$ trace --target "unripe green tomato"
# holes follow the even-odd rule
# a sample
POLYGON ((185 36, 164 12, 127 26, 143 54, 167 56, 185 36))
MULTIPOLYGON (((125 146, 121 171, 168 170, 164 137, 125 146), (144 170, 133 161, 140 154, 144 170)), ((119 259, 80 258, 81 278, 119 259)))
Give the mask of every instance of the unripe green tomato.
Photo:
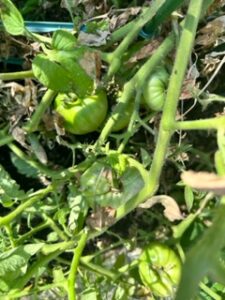
POLYGON ((163 107, 165 101, 165 97, 167 85, 168 83, 169 75, 165 69, 161 67, 156 70, 156 72, 152 74, 148 80, 146 85, 144 88, 143 93, 143 97, 145 101, 145 102, 150 109, 154 111, 161 111, 163 107))
POLYGON ((116 132, 121 130, 125 128, 129 125, 130 119, 133 112, 134 107, 133 103, 129 105, 128 105, 122 113, 119 118, 116 122, 112 128, 112 132, 116 132))
POLYGON ((55 100, 55 109, 57 113, 63 117, 65 130, 74 134, 81 135, 89 133, 97 130, 102 123, 106 117, 107 111, 108 106, 106 93, 103 90, 94 95, 88 96, 83 99, 77 98, 75 94, 58 94, 55 100))
POLYGON ((139 273, 142 281, 145 286, 149 287, 151 291, 155 296, 162 297, 166 297, 173 296, 178 285, 181 275, 181 262, 179 258, 175 252, 166 245, 155 242, 147 246, 144 250, 139 258, 140 261, 139 266, 139 273))

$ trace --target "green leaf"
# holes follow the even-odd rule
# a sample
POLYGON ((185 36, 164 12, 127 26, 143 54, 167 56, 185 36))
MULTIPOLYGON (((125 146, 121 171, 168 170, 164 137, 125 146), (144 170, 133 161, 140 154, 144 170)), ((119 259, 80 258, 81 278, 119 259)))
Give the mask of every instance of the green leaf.
POLYGON ((30 143, 32 151, 36 157, 42 164, 46 165, 47 163, 47 155, 37 136, 34 134, 29 134, 28 136, 28 140, 30 143))
POLYGON ((18 10, 10 0, 0 0, 0 13, 1 19, 6 30, 9 34, 16 35, 23 35, 25 31, 25 28, 24 21, 22 16, 18 10))
POLYGON ((44 243, 40 243, 38 244, 30 244, 22 246, 17 247, 11 250, 9 250, 1 254, 0 255, 0 290, 1 292, 5 292, 9 290, 15 284, 15 280, 21 276, 25 274, 28 266, 28 262, 31 256, 35 255, 39 250, 43 247, 44 243))
POLYGON ((40 54, 41 55, 37 55, 33 61, 32 65, 32 69, 36 78, 45 86, 57 92, 61 92, 63 93, 70 92, 72 88, 72 80, 69 78, 68 73, 61 65, 55 62, 50 60, 46 55, 40 54))
POLYGON ((185 202, 188 210, 189 212, 192 208, 194 200, 194 195, 191 187, 187 186, 185 186, 184 190, 184 194, 185 202))
POLYGON ((30 164, 26 163, 26 161, 21 159, 16 155, 14 153, 10 153, 11 159, 11 160, 13 164, 17 169, 17 171, 21 174, 25 175, 27 177, 37 178, 38 176, 38 171, 37 169, 32 167, 30 164))
POLYGON ((70 230, 73 231, 76 229, 79 224, 79 220, 83 220, 87 213, 88 209, 88 208, 87 204, 82 195, 78 192, 76 186, 75 188, 74 184, 70 184, 68 187, 69 189, 69 193, 67 198, 69 207, 70 208, 70 212, 68 221, 68 225, 70 230))
POLYGON ((149 166, 152 160, 152 158, 149 153, 148 151, 147 151, 143 148, 139 149, 141 150, 141 159, 142 163, 145 168, 149 166))
POLYGON ((15 201, 22 199, 26 196, 26 193, 22 190, 21 190, 19 185, 17 184, 15 180, 13 180, 10 176, 4 169, 0 164, 0 201, 3 205, 4 206, 8 207, 13 205, 15 201))
POLYGON ((58 30, 54 32, 52 39, 52 45, 53 49, 60 50, 74 50, 77 42, 75 36, 74 38, 73 34, 67 31, 63 30, 58 30))
MULTIPOLYGON (((89 77, 85 71, 76 60, 66 57, 60 56, 57 61, 52 61, 47 55, 41 54, 36 56, 32 63, 32 67, 35 77, 44 85, 50 89, 62 93, 75 92, 77 96, 82 98, 91 93, 93 89, 93 80, 89 77)), ((53 58, 57 58, 56 54, 53 58)), ((64 52, 67 53, 67 51, 64 52)))
POLYGON ((67 292, 67 287, 68 289, 67 282, 67 281, 63 272, 63 271, 62 267, 58 266, 54 269, 53 270, 53 282, 59 285, 59 288, 61 288, 62 292, 66 298, 67 292))
POLYGON ((94 288, 89 288, 85 290, 84 290, 80 296, 80 299, 83 300, 99 300, 99 296, 97 290, 94 288))
POLYGON ((134 167, 128 167, 124 173, 121 179, 123 187, 123 202, 120 204, 125 203, 138 194, 140 190, 144 187, 144 182, 142 177, 138 170, 134 167))
POLYGON ((112 300, 127 300, 129 299, 129 295, 124 287, 123 287, 119 285, 116 290, 114 295, 113 296, 112 300))
POLYGON ((68 72, 69 77, 72 82, 72 91, 76 93, 78 97, 84 98, 86 96, 91 94, 93 90, 94 85, 93 80, 80 65, 79 62, 73 59, 62 59, 60 63, 68 72))
POLYGON ((110 166, 103 162, 95 162, 81 177, 80 181, 81 191, 91 207, 95 207, 97 204, 103 207, 108 207, 117 208, 121 205, 127 202, 133 197, 143 188, 144 184, 142 177, 137 168, 128 166, 123 174, 119 174, 117 179, 116 172, 110 166))

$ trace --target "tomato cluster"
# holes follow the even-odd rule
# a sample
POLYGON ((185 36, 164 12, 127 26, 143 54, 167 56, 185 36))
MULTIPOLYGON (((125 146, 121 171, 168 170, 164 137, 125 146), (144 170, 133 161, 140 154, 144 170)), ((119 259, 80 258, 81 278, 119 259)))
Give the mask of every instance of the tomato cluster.
MULTIPOLYGON (((64 118, 64 126, 67 131, 74 134, 81 135, 95 131, 100 128, 107 116, 108 106, 106 91, 102 90, 93 95, 89 96, 83 99, 78 98, 75 94, 71 93, 67 94, 58 94, 55 100, 55 111, 64 118)), ((165 92, 169 76, 167 72, 164 68, 160 67, 149 78, 143 91, 143 101, 147 108, 153 111, 161 111, 165 100, 165 92)), ((112 131, 119 131, 128 126, 134 107, 134 103, 133 103, 127 107, 113 126, 112 131)), ((122 95, 119 92, 118 96, 122 95)))

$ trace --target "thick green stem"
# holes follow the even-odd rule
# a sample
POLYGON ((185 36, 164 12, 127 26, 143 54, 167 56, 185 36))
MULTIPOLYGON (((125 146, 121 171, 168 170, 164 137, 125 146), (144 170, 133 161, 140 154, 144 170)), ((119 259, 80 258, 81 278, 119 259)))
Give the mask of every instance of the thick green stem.
POLYGON ((225 117, 221 116, 223 117, 212 118, 199 120, 187 121, 175 122, 172 127, 176 130, 209 130, 216 129, 225 128, 225 117))
POLYGON ((108 120, 102 131, 98 141, 98 145, 100 146, 104 143, 110 132, 113 126, 117 121, 119 117, 122 113, 135 93, 136 88, 140 88, 140 89, 144 86, 145 82, 154 69, 164 58, 172 49, 174 45, 174 35, 172 34, 168 37, 167 37, 147 62, 144 64, 136 74, 129 82, 125 84, 124 89, 120 101, 117 105, 113 114, 108 120))
POLYGON ((132 29, 135 24, 135 21, 132 21, 128 23, 118 29, 111 34, 110 39, 108 44, 107 42, 107 47, 124 38, 132 29))
POLYGON ((0 80, 6 81, 11 80, 15 80, 29 78, 34 78, 34 75, 32 70, 27 70, 29 71, 12 72, 6 73, 0 73, 0 80))
POLYGON ((8 224, 22 213, 29 207, 33 205, 36 202, 40 200, 53 190, 53 188, 50 184, 47 188, 40 190, 32 195, 26 202, 24 202, 17 207, 17 208, 7 215, 3 217, 0 217, 0 227, 4 225, 8 224))
POLYGON ((0 138, 0 147, 10 143, 13 141, 13 137, 9 135, 6 135, 0 138))
POLYGON ((70 269, 68 279, 68 299, 71 300, 77 300, 75 288, 75 283, 77 275, 77 271, 79 263, 80 258, 82 254, 84 247, 85 247, 88 236, 88 232, 85 228, 81 235, 80 239, 74 251, 74 254, 70 269))
POLYGON ((164 162, 166 155, 167 149, 169 145, 170 139, 174 129, 173 125, 175 121, 177 106, 181 90, 183 80, 192 49, 199 19, 200 17, 203 0, 195 1, 197 0, 192 0, 190 3, 186 18, 184 24, 173 68, 169 83, 166 99, 163 110, 157 142, 149 175, 150 175, 150 185, 156 187, 158 184, 164 162))
POLYGON ((117 72, 120 67, 121 63, 121 58, 124 53, 125 52, 136 37, 144 25, 152 19, 155 15, 158 9, 164 4, 165 0, 155 0, 151 5, 146 11, 142 13, 140 17, 134 23, 134 25, 126 36, 121 43, 112 54, 111 59, 111 63, 108 71, 108 75, 106 75, 110 78, 117 72))
POLYGON ((94 272, 102 276, 106 277, 112 281, 113 282, 118 278, 120 274, 117 272, 113 271, 101 266, 87 261, 81 257, 80 261, 81 265, 85 267, 93 272, 94 272))
POLYGON ((24 128, 27 132, 32 132, 38 129, 38 126, 46 110, 50 107, 51 103, 54 98, 56 94, 56 92, 51 90, 47 90, 42 99, 40 103, 36 109, 28 124, 25 125, 24 128))

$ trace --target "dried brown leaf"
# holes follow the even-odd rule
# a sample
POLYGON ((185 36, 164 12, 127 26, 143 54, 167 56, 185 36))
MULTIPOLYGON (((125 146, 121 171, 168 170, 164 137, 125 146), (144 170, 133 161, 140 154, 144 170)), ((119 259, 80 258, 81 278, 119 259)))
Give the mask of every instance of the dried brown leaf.
POLYGON ((110 34, 109 31, 102 31, 98 30, 96 34, 88 33, 86 33, 82 31, 80 31, 78 38, 79 43, 83 45, 92 46, 98 47, 99 46, 105 45, 107 41, 107 38, 109 35, 110 34))
POLYGON ((99 208, 96 212, 93 212, 89 217, 88 215, 87 222, 86 220, 88 226, 94 229, 101 229, 103 228, 111 225, 114 224, 115 220, 116 210, 110 207, 101 207, 103 208, 99 208))
POLYGON ((130 58, 127 63, 135 63, 140 60, 145 58, 151 56, 156 49, 157 49, 161 42, 161 40, 159 39, 155 40, 153 40, 148 44, 141 48, 139 51, 135 53, 135 55, 130 58))
POLYGON ((79 62, 81 66, 86 72, 93 80, 97 80, 100 79, 101 71, 101 60, 100 56, 97 52, 93 52, 87 51, 79 62))
POLYGON ((25 141, 26 139, 25 133, 23 129, 17 126, 13 128, 11 132, 12 135, 15 140, 21 145, 25 148, 27 149, 29 148, 25 141))
POLYGON ((212 192, 217 195, 225 195, 225 177, 218 176, 217 174, 213 173, 206 172, 202 172, 186 171, 181 174, 181 178, 184 183, 189 186, 200 191, 212 192))
POLYGON ((184 100, 188 99, 193 98, 195 90, 197 90, 195 84, 196 80, 194 79, 185 79, 182 86, 182 91, 180 96, 180 100, 184 100))
POLYGON ((176 220, 180 220, 184 218, 183 217, 180 210, 178 205, 175 200, 171 197, 166 195, 158 195, 152 197, 145 202, 139 205, 138 208, 144 209, 148 209, 152 207, 152 206, 156 204, 160 204, 164 206, 164 214, 166 218, 172 222, 176 220))
POLYGON ((224 6, 225 4, 225 0, 214 0, 212 4, 210 6, 207 12, 207 13, 209 16, 214 13, 215 13, 215 10, 221 10, 222 6, 224 6))
POLYGON ((209 47, 215 44, 219 37, 223 35, 225 32, 225 16, 220 16, 212 21, 208 22, 206 26, 203 27, 199 30, 198 35, 196 39, 196 45, 204 46, 205 47, 209 47))
POLYGON ((110 30, 112 31, 126 24, 131 16, 135 16, 141 11, 141 7, 134 7, 126 9, 123 13, 118 16, 113 15, 113 16, 110 21, 110 30))

